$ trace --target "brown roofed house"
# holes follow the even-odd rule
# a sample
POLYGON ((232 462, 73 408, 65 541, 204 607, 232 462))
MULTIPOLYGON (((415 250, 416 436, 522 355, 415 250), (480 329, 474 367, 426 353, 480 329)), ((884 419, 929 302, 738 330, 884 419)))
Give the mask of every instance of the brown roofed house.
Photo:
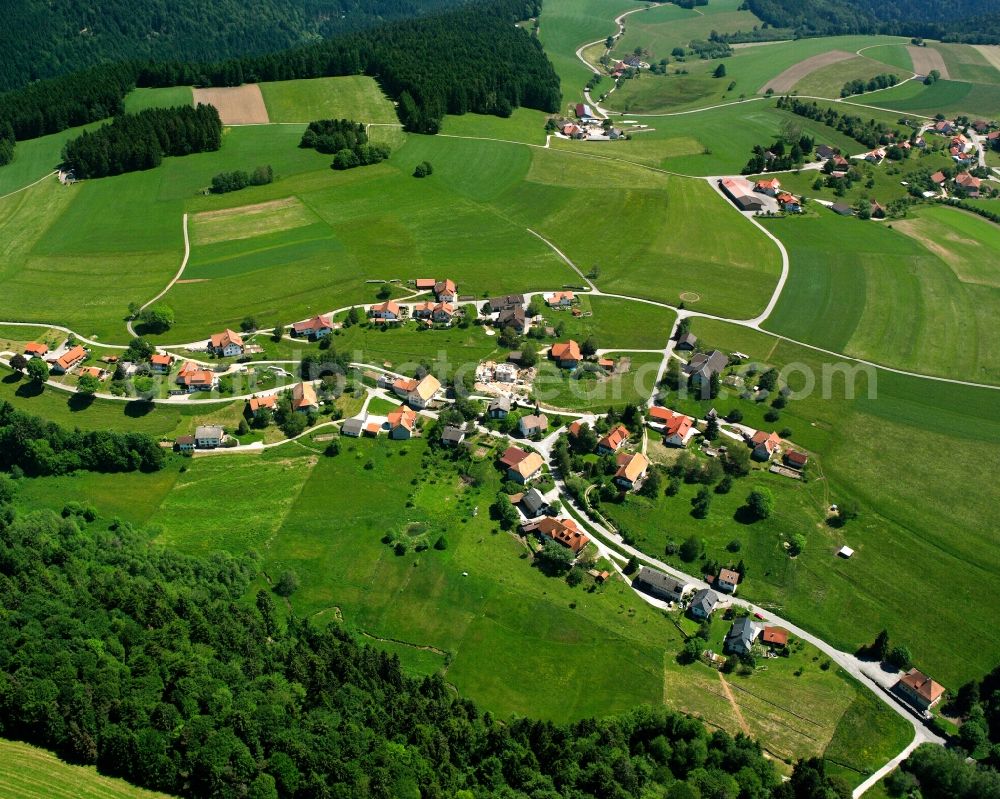
POLYGON ((87 352, 81 345, 76 345, 70 349, 63 355, 56 359, 53 365, 53 372, 58 373, 65 373, 84 360, 87 356, 87 352))
POLYGON ((900 678, 895 687, 897 691, 909 701, 922 710, 926 711, 941 699, 945 692, 945 688, 917 669, 913 668, 900 678))
POLYGON ((763 431, 757 431, 750 439, 750 443, 753 448, 752 456, 756 459, 762 461, 766 461, 770 459, 778 448, 780 442, 780 438, 776 432, 767 433, 763 431))
POLYGON ((789 449, 784 455, 784 460, 786 465, 792 468, 800 470, 804 468, 807 464, 810 457, 805 453, 789 449))
POLYGON ((551 517, 544 517, 537 522, 526 526, 528 531, 535 532, 542 536, 550 539, 568 548, 576 554, 580 553, 590 541, 589 537, 583 533, 572 519, 568 518, 558 519, 551 517))
POLYGON ((292 334, 296 337, 300 337, 305 336, 314 339, 320 338, 329 335, 333 330, 333 323, 331 317, 324 315, 318 315, 308 320, 297 322, 292 325, 292 334))
POLYGON ((315 389, 311 383, 301 382, 292 387, 292 406, 293 410, 304 412, 318 409, 319 405, 315 389))
POLYGON ((48 345, 34 342, 30 342, 25 345, 24 354, 30 357, 44 357, 49 351, 48 345))
POLYGON ((634 489, 645 476, 650 464, 649 460, 641 453, 619 455, 617 462, 619 467, 615 474, 615 482, 626 491, 634 489))
POLYGON ((789 634, 787 630, 779 627, 765 626, 762 633, 761 638, 766 645, 777 648, 783 648, 787 645, 789 634))
POLYGON ((565 342, 558 342, 553 344, 550 349, 550 355, 552 359, 556 361, 561 368, 575 369, 582 360, 582 357, 579 345, 575 340, 571 339, 565 342))
POLYGON ((623 424, 619 424, 598 441, 598 452, 602 454, 610 454, 616 452, 627 440, 629 436, 629 431, 623 424))
POLYGON ((939 185, 943 184, 947 179, 945 175, 942 171, 937 171, 931 175, 930 179, 934 184, 939 185))
POLYGON ((276 409, 278 397, 275 395, 268 395, 270 396, 251 397, 248 402, 248 408, 251 414, 255 416, 265 409, 273 411, 276 409))
POLYGON ((232 357, 242 354, 244 350, 244 343, 242 337, 231 329, 227 329, 221 333, 213 334, 210 340, 210 348, 218 357, 232 357))

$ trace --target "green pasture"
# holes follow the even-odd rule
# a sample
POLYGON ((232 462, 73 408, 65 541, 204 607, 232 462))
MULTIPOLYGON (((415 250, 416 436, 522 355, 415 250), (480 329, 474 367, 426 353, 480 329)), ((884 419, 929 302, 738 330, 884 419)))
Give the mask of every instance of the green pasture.
POLYGON ((929 86, 914 80, 896 87, 866 94, 856 101, 887 108, 929 116, 939 113, 949 115, 964 114, 989 118, 1000 116, 1000 85, 949 80, 940 80, 929 86))
POLYGON ((168 795, 135 787, 123 780, 100 775, 93 766, 86 767, 67 764, 52 753, 25 743, 0 740, 0 794, 9 799, 169 799, 168 795))
POLYGON ((911 73, 913 69, 912 59, 906 44, 901 43, 897 44, 883 44, 871 45, 860 48, 865 58, 872 59, 899 70, 900 77, 905 77, 904 73, 911 73))
POLYGON ((561 410, 602 412, 611 407, 619 408, 629 404, 642 404, 652 395, 662 357, 660 354, 646 353, 611 352, 606 356, 619 362, 619 370, 613 375, 596 375, 579 368, 573 372, 557 367, 554 362, 547 360, 539 361, 538 372, 532 387, 532 396, 546 408, 561 410), (628 357, 630 364, 626 370, 621 370, 621 360, 628 357))
POLYGON ((545 123, 549 115, 543 112, 521 107, 515 110, 509 118, 502 118, 492 115, 485 115, 469 113, 461 115, 450 115, 445 117, 442 124, 441 135, 508 140, 540 145, 544 144, 546 136, 545 123))
POLYGON ((740 94, 727 91, 730 78, 713 78, 712 73, 716 62, 692 62, 689 74, 654 75, 646 72, 624 82, 606 101, 608 107, 625 115, 638 114, 659 114, 696 108, 713 103, 721 103, 737 100, 740 94))
POLYGON ((865 56, 858 56, 823 67, 810 73, 796 84, 794 91, 800 95, 838 98, 845 83, 858 79, 866 81, 880 74, 893 73, 901 80, 910 76, 910 70, 904 72, 898 68, 890 67, 874 58, 882 51, 897 46, 892 45, 867 51, 865 56), (872 53, 871 58, 866 54, 872 53))
POLYGON ((374 78, 357 75, 351 76, 267 82, 259 83, 270 123, 307 123, 314 120, 346 118, 365 123, 399 123, 393 104, 385 95, 374 78))
POLYGON ((931 46, 941 54, 947 68, 950 79, 954 80, 995 85, 1000 82, 1000 73, 979 50, 969 44, 935 42, 931 46))
POLYGON ((578 308, 582 314, 576 317, 568 310, 554 310, 546 307, 543 312, 547 325, 556 326, 561 325, 561 339, 572 338, 581 343, 592 336, 600 349, 664 349, 676 321, 676 316, 671 310, 655 305, 608 297, 594 296, 578 293, 578 308))
MULTIPOLYGON (((776 515, 782 508, 858 501, 862 515, 842 528, 831 527, 814 515, 795 522, 807 537, 806 551, 794 559, 776 557, 774 536, 757 537, 752 530, 769 527, 770 521, 747 527, 721 510, 726 499, 715 496, 708 520, 690 520, 683 527, 663 530, 677 540, 725 525, 717 540, 748 536, 741 552, 748 568, 747 596, 774 608, 840 648, 852 651, 886 627, 895 640, 911 646, 918 665, 950 688, 991 667, 999 652, 989 645, 990 606, 973 615, 964 610, 970 603, 980 606, 997 581, 989 566, 1000 554, 992 529, 990 508, 1000 499, 992 474, 999 464, 995 446, 1000 439, 1000 412, 994 391, 953 385, 876 370, 861 370, 852 376, 850 362, 724 322, 695 318, 691 326, 704 347, 745 352, 756 362, 788 368, 792 387, 798 390, 775 423, 762 421, 765 405, 744 399, 726 386, 716 400, 681 399, 671 393, 666 404, 702 416, 712 406, 722 414, 739 407, 747 425, 772 430, 790 428, 792 444, 813 453, 811 484, 778 489, 776 515), (954 501, 953 469, 961 462, 964 484, 977 487, 960 504, 954 501), (833 553, 845 543, 857 551, 851 560, 838 559, 833 553), (912 613, 914 607, 934 604, 934 618, 912 613), (936 586, 949 584, 949 602, 938 601, 936 586), (976 647, 956 646, 955 641, 979 641, 976 647), (958 583, 952 579, 957 572, 967 576, 958 583)), ((735 498, 746 497, 745 478, 734 485, 735 498)), ((656 524, 655 517, 645 517, 644 525, 656 524)))
POLYGON ((124 103, 126 112, 133 114, 152 108, 166 108, 180 106, 191 106, 193 102, 193 94, 190 86, 177 86, 173 87, 153 88, 136 88, 126 96, 124 103))
POLYGON ((792 338, 901 369, 979 382, 1000 383, 1000 350, 991 344, 997 340, 996 320, 1000 311, 1000 272, 997 268, 1000 239, 994 224, 958 210, 930 206, 913 212, 911 219, 893 221, 891 225, 838 216, 822 208, 808 217, 769 221, 765 223, 786 245, 792 266, 789 279, 766 328, 792 338), (896 314, 905 307, 907 324, 900 325, 896 314))

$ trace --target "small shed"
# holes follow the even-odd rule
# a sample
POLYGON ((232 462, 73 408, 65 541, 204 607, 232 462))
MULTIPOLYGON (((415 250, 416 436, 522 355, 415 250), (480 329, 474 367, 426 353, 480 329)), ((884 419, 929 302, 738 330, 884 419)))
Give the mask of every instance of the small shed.
POLYGON ((852 557, 854 553, 853 549, 845 545, 838 550, 836 554, 841 558, 848 559, 852 557))

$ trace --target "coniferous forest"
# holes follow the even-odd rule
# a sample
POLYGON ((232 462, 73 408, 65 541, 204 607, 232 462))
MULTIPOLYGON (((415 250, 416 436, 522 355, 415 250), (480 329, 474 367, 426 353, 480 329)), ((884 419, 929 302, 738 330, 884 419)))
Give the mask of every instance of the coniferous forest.
POLYGON ((562 797, 731 796, 743 799, 832 799, 850 795, 845 785, 825 776, 821 760, 800 763, 791 782, 783 783, 753 740, 708 731, 700 721, 659 708, 640 707, 621 717, 562 725, 527 719, 499 720, 457 696, 440 677, 405 677, 397 657, 360 645, 337 626, 321 629, 282 614, 266 589, 244 600, 259 570, 258 556, 195 558, 150 545, 149 536, 122 522, 97 522, 95 509, 68 505, 61 516, 49 511, 18 515, 9 502, 19 482, 0 475, 0 664, 0 734, 51 748, 72 762, 89 764, 144 786, 187 797, 321 797, 558 799, 562 797))
POLYGON ((219 150, 222 138, 222 125, 216 107, 200 103, 196 108, 184 107, 145 110, 137 114, 123 114, 92 132, 86 132, 66 143, 63 153, 64 164, 73 170, 78 178, 93 178, 152 168, 160 164, 164 156, 178 156, 192 153, 219 150))

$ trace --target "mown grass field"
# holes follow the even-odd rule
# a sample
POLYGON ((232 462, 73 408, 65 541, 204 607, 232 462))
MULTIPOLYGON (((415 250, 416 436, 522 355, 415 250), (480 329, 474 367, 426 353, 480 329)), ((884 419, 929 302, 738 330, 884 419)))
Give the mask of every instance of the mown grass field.
POLYGON ((63 146, 68 140, 77 136, 83 131, 98 127, 101 123, 94 123, 90 125, 68 129, 56 134, 18 142, 16 146, 14 159, 10 164, 0 167, 0 198, 35 182, 56 171, 60 165, 63 146))
POLYGON ((889 53, 889 48, 896 45, 889 45, 884 48, 880 47, 864 51, 865 55, 855 57, 826 66, 812 72, 797 83, 794 89, 799 95, 839 98, 845 83, 857 79, 866 81, 880 74, 896 74, 900 81, 909 77, 911 73, 875 60, 884 50, 889 53))
POLYGON ((259 83, 270 123, 307 123, 314 120, 346 118, 365 123, 399 123, 393 103, 387 98, 375 80, 370 76, 350 76, 267 82, 259 83))
MULTIPOLYGON (((994 391, 949 385, 876 370, 871 393, 865 372, 847 382, 836 358, 726 323, 696 318, 691 326, 705 347, 748 353, 754 361, 783 367, 794 364, 793 388, 804 388, 805 373, 815 377, 815 385, 804 397, 793 399, 775 423, 763 421, 765 406, 741 399, 728 388, 714 401, 667 400, 686 412, 703 414, 711 406, 724 414, 737 407, 744 412, 744 423, 759 429, 791 428, 793 444, 813 453, 814 484, 781 489, 776 514, 789 505, 796 519, 787 521, 807 537, 807 547, 800 557, 783 560, 775 534, 757 536, 724 510, 725 500, 717 496, 707 521, 690 520, 682 529, 662 524, 662 534, 681 539, 692 532, 720 542, 748 535, 741 553, 748 568, 747 596, 769 605, 843 649, 852 651, 886 626, 895 640, 911 646, 918 666, 950 688, 990 669, 999 654, 995 646, 955 647, 955 641, 988 641, 995 578, 990 566, 999 555, 988 512, 998 499, 993 473, 998 464, 996 444, 1000 437, 1000 412, 994 391), (849 500, 861 503, 861 517, 843 528, 830 527, 807 508, 849 500), (963 484, 977 487, 960 503, 954 502, 954 469, 961 468, 963 484), (845 543, 857 551, 847 562, 834 556, 835 550, 845 543), (939 601, 939 585, 949 585, 950 601, 939 601), (935 607, 934 615, 914 614, 913 607, 935 607), (983 611, 969 615, 962 609, 971 603, 983 611)), ((650 515, 643 523, 655 530, 659 519, 650 515)), ((744 487, 734 488, 736 499, 747 496, 744 487)))
POLYGON ((929 116, 939 113, 947 115, 965 114, 989 119, 1000 115, 1000 85, 953 80, 940 80, 929 86, 914 81, 895 87, 866 94, 854 99, 858 102, 929 116))
POLYGON ((793 268, 774 313, 765 324, 768 329, 813 344, 898 368, 978 382, 1000 383, 1000 350, 994 345, 998 339, 997 320, 1000 309, 1000 273, 997 269, 1000 238, 993 223, 954 209, 935 207, 916 210, 910 219, 895 221, 890 225, 840 217, 822 208, 809 217, 770 221, 766 223, 787 247, 793 268), (899 325, 893 309, 906 308, 906 325, 899 325))
POLYGON ((539 363, 538 374, 533 384, 533 397, 545 407, 561 410, 602 412, 611 407, 620 408, 627 404, 642 404, 653 392, 659 365, 662 359, 661 354, 611 352, 606 356, 617 361, 626 356, 631 361, 627 370, 619 370, 612 376, 593 377, 580 370, 569 372, 556 366, 554 362, 547 360, 539 363))
POLYGON ((936 42, 929 46, 941 53, 951 79, 955 80, 997 85, 1000 80, 1000 73, 975 46, 966 44, 936 42))
POLYGON ((191 86, 177 86, 175 87, 151 88, 136 88, 125 97, 125 112, 134 114, 152 108, 162 108, 178 106, 189 106, 193 104, 193 96, 191 86))
POLYGON ((123 780, 102 776, 92 767, 69 765, 48 751, 18 742, 0 740, 0 794, 8 799, 169 799, 168 795, 134 787, 123 780))

